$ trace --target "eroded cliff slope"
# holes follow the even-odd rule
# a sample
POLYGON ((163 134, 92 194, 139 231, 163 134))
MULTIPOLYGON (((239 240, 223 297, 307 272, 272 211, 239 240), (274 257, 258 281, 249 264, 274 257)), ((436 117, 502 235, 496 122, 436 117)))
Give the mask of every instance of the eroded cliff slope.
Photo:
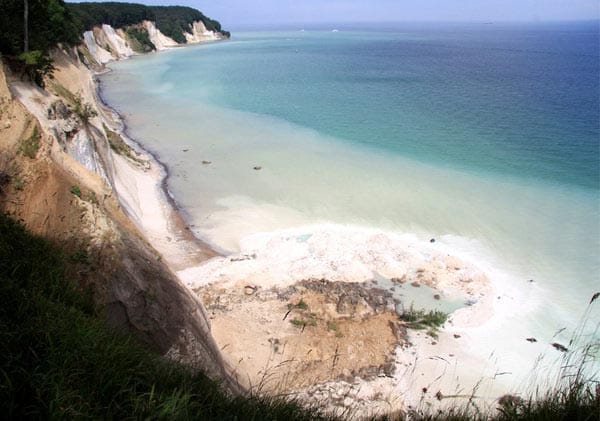
MULTIPOLYGON (((214 342, 203 306, 179 281, 169 266, 168 251, 160 253, 153 248, 135 223, 135 211, 140 212, 144 209, 129 202, 141 199, 130 194, 123 198, 118 191, 119 168, 128 167, 141 172, 159 171, 151 158, 135 151, 119 133, 119 124, 109 110, 104 109, 96 101, 92 75, 80 59, 91 52, 77 49, 54 51, 55 78, 48 81, 46 91, 22 81, 0 67, 0 210, 23 222, 33 233, 43 235, 65 247, 71 255, 70 275, 83 287, 90 290, 99 309, 112 327, 131 333, 157 352, 203 370, 212 377, 220 379, 234 392, 240 389, 214 342)), ((194 240, 182 229, 181 238, 183 245, 194 240)), ((197 252, 196 259, 202 259, 211 255, 197 252)), ((173 211, 165 210, 165 218, 172 217, 173 211)), ((178 220, 172 219, 168 224, 176 224, 178 220)))

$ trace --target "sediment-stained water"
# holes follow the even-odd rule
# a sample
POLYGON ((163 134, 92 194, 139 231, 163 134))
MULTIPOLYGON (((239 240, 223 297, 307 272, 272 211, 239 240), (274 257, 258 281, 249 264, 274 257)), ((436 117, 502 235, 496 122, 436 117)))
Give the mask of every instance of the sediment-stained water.
MULTIPOLYGON (((286 273, 331 276, 344 270, 373 280, 380 277, 374 262, 397 258, 396 240, 402 237, 426 259, 432 251, 457 255, 486 274, 496 288, 493 318, 465 332, 463 346, 482 360, 493 354, 488 372, 505 372, 501 380, 514 387, 527 383, 527 373, 539 354, 553 360, 561 358, 550 342, 567 343, 600 283, 600 230, 599 61, 597 24, 582 24, 393 26, 381 28, 316 29, 238 33, 230 41, 179 49, 112 64, 113 71, 101 77, 103 98, 123 116, 132 138, 157 155, 170 171, 168 186, 198 236, 223 252, 240 252, 255 256, 261 275, 276 277, 286 273), (358 256, 351 265, 340 266, 348 256, 358 256), (536 344, 524 340, 536 336, 536 344)), ((585 340, 598 340, 599 306, 588 319, 585 340)))

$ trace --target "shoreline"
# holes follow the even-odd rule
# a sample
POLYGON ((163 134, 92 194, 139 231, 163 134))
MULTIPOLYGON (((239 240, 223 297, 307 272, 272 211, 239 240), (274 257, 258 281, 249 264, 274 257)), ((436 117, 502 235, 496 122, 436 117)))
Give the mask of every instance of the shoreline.
MULTIPOLYGON (((458 352, 454 347, 464 351, 468 347, 465 343, 469 335, 463 333, 474 326, 470 325, 457 334, 464 336, 461 340, 445 329, 440 336, 440 341, 434 345, 431 340, 423 335, 415 334, 411 340, 413 344, 413 354, 406 354, 404 359, 400 359, 399 364, 404 364, 407 370, 411 369, 414 375, 417 369, 424 379, 430 392, 428 396, 421 396, 422 387, 415 386, 417 378, 404 379, 398 378, 399 382, 405 381, 402 391, 407 401, 418 402, 425 398, 435 404, 437 399, 434 395, 436 391, 431 389, 433 383, 439 372, 439 362, 443 357, 437 357, 444 354, 446 358, 450 357, 455 368, 461 365, 468 365, 473 359, 473 353, 458 352), (420 367, 415 366, 418 359, 420 367), (437 345, 443 342, 443 346, 437 345)), ((178 205, 176 200, 168 190, 169 166, 160 161, 160 157, 142 147, 140 143, 127 135, 127 126, 122 116, 120 121, 123 125, 123 134, 144 153, 153 157, 154 162, 163 170, 160 186, 165 200, 171 208, 188 227, 185 215, 185 210, 178 205)), ((492 294, 489 292, 486 307, 490 313, 480 324, 485 326, 490 320, 496 311, 492 294)), ((216 253, 217 260, 225 261, 244 256, 244 252, 228 254, 218 254, 214 248, 210 249, 216 253)), ((475 317, 467 310, 460 312, 463 320, 476 321, 480 316, 475 317)), ((486 404, 494 401, 500 394, 490 394, 480 396, 486 404)), ((458 391, 455 384, 443 390, 449 398, 452 394, 448 390, 458 391)), ((450 244, 446 244, 448 252, 454 256, 459 256, 450 244)), ((480 358, 475 365, 479 367, 486 367, 486 363, 480 358)), ((471 383, 476 384, 483 376, 476 375, 471 383)), ((194 238, 210 248, 210 245, 205 243, 188 230, 194 238)), ((391 388, 389 393, 400 394, 398 388, 391 388)), ((193 269, 198 264, 189 264, 184 269, 193 269)), ((494 383, 493 373, 485 376, 487 381, 491 378, 494 383)), ((487 328, 494 329, 494 323, 489 323, 487 328)), ((501 320, 506 314, 495 314, 501 320)), ((182 282, 186 283, 182 278, 180 269, 178 276, 182 282)), ((513 389, 501 388, 506 393, 513 389)), ((442 367, 442 371, 446 372, 446 368, 442 367)), ((507 312, 506 307, 501 313, 507 312)), ((193 290, 188 283, 187 287, 193 290)), ((223 343, 218 344, 223 348, 223 343)), ((212 285, 218 285, 217 281, 212 285)), ((116 110, 112 110, 117 114, 116 110)))
MULTIPOLYGON (((146 149, 128 133, 126 121, 124 117, 119 114, 117 110, 108 105, 102 97, 102 87, 99 81, 95 84, 97 97, 100 104, 107 109, 117 118, 116 123, 120 124, 120 133, 142 153, 150 157, 154 165, 158 167, 160 171, 157 178, 154 179, 161 193, 165 208, 169 218, 176 228, 170 231, 174 234, 183 227, 188 239, 193 238, 193 243, 202 248, 206 247, 214 254, 208 258, 194 259, 187 258, 172 266, 181 282, 194 293, 194 289, 186 279, 182 272, 194 271, 195 268, 203 267, 202 263, 206 263, 210 259, 216 256, 220 260, 226 261, 232 256, 243 255, 243 252, 238 253, 234 253, 230 256, 223 255, 194 235, 190 229, 187 221, 184 216, 185 210, 178 205, 177 201, 169 191, 168 186, 169 168, 167 164, 161 162, 160 157, 156 154, 146 149)), ((360 388, 370 391, 375 395, 379 392, 387 397, 395 397, 395 405, 388 409, 397 410, 403 408, 411 402, 417 402, 420 397, 416 391, 414 397, 409 398, 407 396, 413 387, 408 387, 416 380, 414 378, 407 383, 397 375, 395 379, 386 378, 376 381, 359 381, 360 388)), ((322 396, 322 383, 320 382, 310 387, 304 387, 291 393, 295 396, 303 397, 309 404, 314 403, 313 398, 314 393, 308 391, 316 388, 317 391, 316 396, 322 396)), ((213 326, 212 332, 213 336, 220 337, 223 341, 225 330, 230 333, 237 323, 229 324, 215 323, 218 321, 213 319, 211 323, 213 326)), ((399 346, 393 353, 395 355, 397 371, 401 372, 403 363, 408 367, 414 363, 409 360, 413 357, 407 354, 403 360, 402 356, 404 351, 403 346, 399 346)), ((261 347, 259 346, 269 338, 256 332, 257 343, 251 342, 249 346, 255 349, 261 347)), ((328 379, 325 384, 333 385, 334 390, 348 383, 336 379, 328 379)), ((411 347, 419 354, 423 353, 424 344, 428 344, 424 338, 425 342, 421 345, 416 344, 411 347)), ((161 246, 166 246, 163 244, 159 245, 153 244, 159 252, 164 254, 161 246)), ((238 367, 243 370, 239 374, 248 375, 247 372, 248 367, 238 367)), ((431 377, 437 377, 436 370, 434 369, 430 370, 431 377)), ((217 342, 222 349, 228 344, 220 342, 217 338, 217 342)), ((224 356, 231 361, 238 356, 230 355, 224 356)), ((374 403, 372 409, 382 404, 379 400, 377 404, 374 403)), ((212 285, 223 287, 223 284, 216 282, 212 285)), ((329 405, 331 410, 341 410, 338 408, 329 405)), ((228 291, 237 290, 234 288, 230 285, 228 291)), ((249 378, 250 384, 257 378, 249 378)), ((362 411, 366 410, 368 414, 369 409, 363 407, 362 411)), ((149 234, 142 226, 145 235, 149 234)), ((135 213, 131 213, 131 217, 135 218, 135 213)), ((223 353, 227 354, 227 350, 223 349, 223 353)), ((187 239, 183 238, 181 240, 185 241, 187 239)), ((409 340, 414 342, 414 338, 409 340)), ((354 402, 358 405, 358 400, 354 402)), ((381 406, 377 409, 382 410, 381 406)), ((412 335, 407 337, 411 339, 412 335)), ((489 313, 486 318, 490 317, 489 313)), ((185 249, 185 245, 181 244, 185 249)))
MULTIPOLYGON (((184 215, 184 211, 168 188, 169 168, 167 164, 161 161, 159 156, 154 152, 143 147, 140 142, 130 135, 125 118, 114 108, 106 102, 102 95, 102 81, 96 77, 113 71, 105 63, 103 71, 97 72, 89 69, 93 74, 96 104, 100 108, 110 112, 112 122, 117 125, 118 131, 125 141, 135 152, 148 160, 150 164, 158 169, 158 173, 149 174, 145 171, 139 172, 139 176, 150 175, 159 191, 158 195, 159 203, 167 215, 165 215, 168 231, 172 237, 184 253, 190 253, 190 242, 199 249, 184 259, 177 257, 175 262, 168 262, 175 273, 188 267, 195 266, 214 257, 223 255, 201 239, 195 236, 189 224, 184 215)), ((151 243, 162 254, 167 245, 159 241, 159 245, 151 243)), ((125 211, 131 219, 136 219, 136 215, 130 211, 129 206, 125 206, 125 211)), ((147 230, 143 228, 143 224, 138 220, 136 225, 148 236, 147 230)), ((117 188, 116 192, 120 202, 123 198, 117 188)), ((176 48, 185 48, 184 44, 176 48)))
MULTIPOLYGON (((120 133, 143 154, 149 156, 154 164, 160 169, 159 173, 154 180, 160 190, 163 201, 163 206, 167 208, 168 217, 177 228, 170 231, 175 234, 183 225, 187 236, 193 238, 193 242, 201 247, 206 247, 214 254, 207 258, 193 260, 188 258, 173 267, 182 283, 194 293, 194 288, 184 279, 183 272, 192 271, 215 256, 219 260, 226 261, 237 256, 244 256, 243 251, 229 255, 222 254, 194 235, 189 228, 189 224, 185 217, 185 211, 168 190, 169 166, 161 161, 159 156, 151 151, 146 149, 128 133, 125 118, 103 100, 101 86, 99 82, 96 86, 98 98, 101 104, 117 117, 121 128, 120 133)), ((360 387, 368 390, 372 389, 387 396, 393 396, 399 400, 394 407, 395 410, 414 404, 423 399, 420 392, 422 387, 413 386, 418 379, 413 376, 402 377, 397 375, 394 380, 388 379, 375 382, 360 382, 360 387)), ((394 351, 397 370, 400 373, 404 367, 412 367, 420 356, 426 359, 428 353, 435 351, 436 354, 440 354, 442 350, 438 347, 431 348, 431 338, 426 336, 419 339, 421 335, 416 332, 407 337, 414 344, 409 348, 414 351, 409 354, 405 348, 400 347, 394 351)), ((487 310, 483 319, 478 321, 478 324, 483 324, 490 319, 494 310, 492 300, 488 299, 486 303, 487 310)), ((429 373, 426 377, 428 383, 433 383, 438 374, 437 367, 419 367, 429 373)), ((304 396, 309 403, 314 403, 309 396, 308 389, 303 388, 292 393, 293 396, 304 396)), ((444 351, 453 346, 452 335, 443 330, 441 336, 446 339, 448 345, 444 347, 444 351)), ((330 378, 326 383, 332 385, 344 386, 345 382, 330 378)), ((224 337, 222 333, 214 332, 215 320, 213 320, 213 335, 224 337)), ((217 281, 211 285, 218 286, 225 286, 217 281)), ((228 344, 221 343, 217 340, 220 347, 224 348, 228 344)), ((226 358, 233 361, 233 355, 225 355, 226 358)), ((232 325, 227 325, 227 330, 230 334, 232 325)), ((160 247, 153 243, 158 250, 164 254, 160 247)), ((258 336, 259 341, 268 339, 258 336)), ((320 389, 320 383, 313 387, 320 389)), ((148 231, 142 228, 145 234, 148 235, 148 231)), ((468 361, 471 358, 463 354, 468 361)), ((432 403, 436 398, 431 396, 432 403)), ((482 315, 480 310, 477 318, 482 315)), ((466 309, 467 314, 472 310, 466 309)), ((252 346, 259 346, 258 342, 252 346)), ((468 363, 463 361, 462 365, 468 363)), ((180 239, 185 241, 185 237, 180 239)), ((480 303, 479 307, 484 304, 480 303)))

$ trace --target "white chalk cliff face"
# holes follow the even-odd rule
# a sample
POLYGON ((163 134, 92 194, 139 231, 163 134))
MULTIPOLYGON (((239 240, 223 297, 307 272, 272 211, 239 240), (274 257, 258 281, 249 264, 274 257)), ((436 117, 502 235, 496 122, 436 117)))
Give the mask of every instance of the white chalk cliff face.
POLYGON ((98 63, 103 64, 113 60, 117 60, 127 58, 135 54, 128 42, 109 25, 104 24, 100 27, 96 27, 91 31, 84 32, 84 42, 90 53, 98 63))
POLYGON ((171 38, 166 36, 159 31, 156 27, 154 23, 149 21, 143 21, 143 25, 148 33, 150 41, 155 45, 157 51, 163 50, 177 46, 179 44, 171 38))
MULTIPOLYGON (((122 29, 116 30, 109 25, 104 24, 100 27, 95 27, 93 30, 84 32, 84 43, 90 53, 98 63, 104 64, 114 60, 124 59, 136 54, 131 47, 126 34, 122 29)), ((207 30, 206 26, 201 21, 197 21, 190 25, 190 32, 183 32, 188 43, 196 43, 217 40, 223 38, 222 34, 217 32, 207 30)), ((163 50, 175 47, 179 45, 176 41, 160 32, 156 27, 154 23, 150 21, 143 21, 142 25, 147 32, 150 40, 154 45, 157 51, 163 50)))
POLYGON ((87 31, 83 33, 84 39, 84 43, 90 53, 98 63, 103 64, 115 59, 114 58, 109 51, 99 46, 99 41, 97 41, 95 35, 93 31, 87 31))
POLYGON ((184 34, 188 43, 194 43, 206 41, 210 41, 214 40, 221 39, 221 34, 213 31, 209 31, 206 27, 202 21, 195 21, 191 26, 192 34, 185 32, 184 34))

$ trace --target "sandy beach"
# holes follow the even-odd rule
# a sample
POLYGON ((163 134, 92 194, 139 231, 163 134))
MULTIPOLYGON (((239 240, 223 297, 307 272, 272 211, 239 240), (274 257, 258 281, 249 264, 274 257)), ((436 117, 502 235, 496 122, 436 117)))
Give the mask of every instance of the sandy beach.
MULTIPOLYGON (((461 352, 457 336, 468 338, 467 328, 483 324, 491 317, 493 288, 485 274, 474 265, 451 254, 441 242, 425 245, 416 238, 366 230, 328 226, 305 242, 290 243, 286 238, 258 238, 258 242, 270 241, 268 247, 250 247, 232 255, 222 256, 195 238, 166 190, 167 171, 156 158, 128 139, 124 124, 116 113, 100 102, 96 91, 90 98, 95 101, 111 128, 123 136, 136 152, 136 161, 113 153, 112 160, 115 191, 123 208, 184 284, 197 294, 207 308, 213 335, 223 354, 235 367, 238 378, 256 391, 294 396, 304 400, 308 405, 325 405, 332 412, 360 417, 397 411, 423 402, 423 387, 438 388, 448 395, 456 395, 461 386, 453 376, 440 376, 440 371, 447 372, 447 367, 440 367, 438 356, 444 355, 455 364, 470 364, 471 355, 461 352), (470 306, 454 313, 435 339, 425 333, 403 329, 397 315, 410 303, 399 294, 383 313, 360 301, 351 312, 339 312, 340 294, 309 291, 300 283, 312 279, 362 286, 366 296, 393 289, 393 285, 376 285, 374 273, 383 278, 395 280, 409 289, 429 288, 429 303, 435 304, 437 295, 470 302, 470 306), (291 304, 300 300, 307 302, 316 325, 300 328, 284 317, 291 304), (356 254, 349 255, 335 249, 340 237, 357 244, 356 254), (320 247, 318 262, 303 254, 304 245, 320 247), (389 260, 389 249, 393 249, 396 259, 389 260), (257 254, 257 250, 271 250, 272 254, 257 254), (364 353, 364 346, 372 347, 370 352, 364 353)), ((432 404, 438 401, 434 392, 428 396, 432 404)), ((460 379, 467 384, 476 383, 479 379, 460 379)), ((286 236, 301 235, 300 230, 287 232, 286 236)), ((493 399, 497 396, 485 395, 484 400, 493 399)))
MULTIPOLYGON (((518 294, 503 287, 503 276, 490 266, 483 267, 477 257, 455 250, 450 238, 429 238, 356 226, 330 224, 296 226, 269 233, 256 233, 244 238, 239 251, 223 256, 194 236, 193 231, 167 190, 168 171, 158 158, 143 150, 127 133, 125 120, 102 102, 92 72, 56 53, 55 82, 77 93, 99 112, 89 121, 97 129, 113 133, 129 146, 126 155, 107 148, 94 150, 84 139, 75 139, 70 153, 86 168, 96 172, 112 189, 124 211, 184 284, 202 301, 211 323, 211 332, 225 359, 231 364, 240 382, 256 392, 296 397, 310 405, 318 405, 336 414, 360 417, 399 411, 403 409, 450 404, 472 398, 481 406, 492 405, 510 382, 493 355, 489 360, 482 358, 481 332, 494 330, 512 310, 518 294), (441 311, 450 315, 440 330, 414 330, 401 318, 413 308, 441 311)), ((57 98, 24 84, 14 84, 15 94, 49 130, 57 130, 56 123, 48 118, 46 111, 57 98)))

